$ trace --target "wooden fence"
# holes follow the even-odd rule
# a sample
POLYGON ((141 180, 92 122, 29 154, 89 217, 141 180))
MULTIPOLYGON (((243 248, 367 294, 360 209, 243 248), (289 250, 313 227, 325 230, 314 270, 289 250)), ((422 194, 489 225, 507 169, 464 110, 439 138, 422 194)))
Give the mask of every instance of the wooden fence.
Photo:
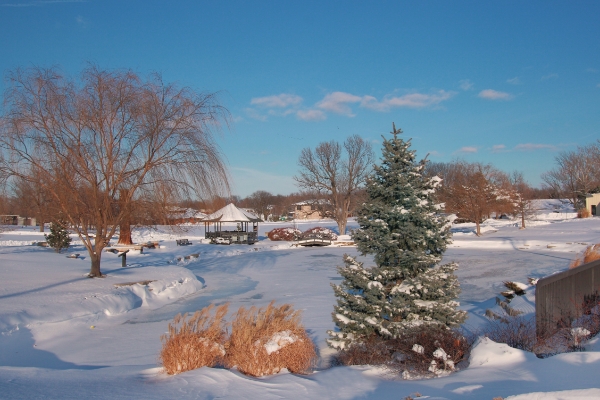
POLYGON ((569 327, 571 322, 589 311, 589 305, 598 304, 600 287, 600 259, 541 279, 536 284, 536 331, 538 338, 552 334, 561 327, 569 327))

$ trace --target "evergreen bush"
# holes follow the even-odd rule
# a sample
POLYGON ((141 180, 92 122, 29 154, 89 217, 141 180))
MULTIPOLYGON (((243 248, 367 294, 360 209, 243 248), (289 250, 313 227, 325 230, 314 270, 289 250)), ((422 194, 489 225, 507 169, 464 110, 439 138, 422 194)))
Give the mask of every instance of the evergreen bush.
POLYGON ((425 161, 416 161, 414 150, 410 150, 411 142, 402 140, 398 135, 403 132, 393 127, 393 139, 384 139, 381 165, 374 167, 374 173, 366 182, 367 199, 359 209, 357 221, 361 229, 353 231, 353 238, 361 255, 370 254, 374 256, 375 266, 368 268, 351 256, 344 255, 345 266, 337 269, 344 279, 340 285, 332 284, 338 304, 334 307, 333 319, 339 330, 329 331, 328 345, 341 350, 377 334, 384 339, 399 338, 406 329, 422 326, 436 326, 450 328, 460 325, 466 319, 466 312, 457 310, 460 288, 454 272, 458 265, 454 263, 438 265, 447 246, 451 241, 450 225, 446 218, 438 213, 439 205, 435 204, 434 195, 441 181, 438 177, 428 178, 423 175, 425 161))
POLYGON ((57 222, 52 222, 50 228, 50 233, 44 235, 49 247, 53 248, 56 252, 60 253, 64 249, 68 249, 70 245, 72 239, 70 238, 69 233, 65 226, 66 224, 61 221, 57 222))

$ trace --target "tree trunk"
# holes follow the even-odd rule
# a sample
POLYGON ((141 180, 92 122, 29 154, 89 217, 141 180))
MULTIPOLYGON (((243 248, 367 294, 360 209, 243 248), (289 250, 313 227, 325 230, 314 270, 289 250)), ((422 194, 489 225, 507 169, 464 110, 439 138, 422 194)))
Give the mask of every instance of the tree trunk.
POLYGON ((476 234, 477 236, 481 236, 480 225, 480 223, 478 219, 476 219, 476 234))
POLYGON ((128 245, 132 245, 133 243, 131 236, 131 226, 129 222, 130 221, 123 221, 119 226, 120 233, 119 234, 118 244, 128 245))
POLYGON ((120 189, 119 198, 120 205, 122 212, 122 218, 119 227, 119 235, 118 244, 128 245, 132 245, 133 243, 131 236, 131 202, 128 197, 129 195, 129 189, 120 189))
POLYGON ((526 228, 525 223, 525 212, 522 212, 521 215, 521 222, 522 224, 521 229, 525 229, 526 228))
POLYGON ((91 255, 91 271, 90 269, 89 277, 102 277, 101 268, 100 270, 101 257, 99 253, 95 253, 97 254, 91 255))
POLYGON ((345 235, 347 222, 346 220, 341 220, 337 221, 339 235, 345 235))

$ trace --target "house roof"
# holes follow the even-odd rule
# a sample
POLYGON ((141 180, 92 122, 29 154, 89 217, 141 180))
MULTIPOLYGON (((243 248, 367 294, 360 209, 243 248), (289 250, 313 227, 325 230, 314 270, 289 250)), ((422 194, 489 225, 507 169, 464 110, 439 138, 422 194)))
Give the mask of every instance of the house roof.
POLYGON ((259 217, 247 211, 239 208, 231 203, 219 210, 209 215, 202 219, 202 221, 207 222, 263 222, 259 217))

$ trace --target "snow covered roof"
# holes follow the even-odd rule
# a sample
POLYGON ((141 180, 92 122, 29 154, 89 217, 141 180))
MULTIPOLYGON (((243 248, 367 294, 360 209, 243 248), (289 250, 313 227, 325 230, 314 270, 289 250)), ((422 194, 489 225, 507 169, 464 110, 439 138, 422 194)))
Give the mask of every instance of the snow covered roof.
POLYGON ((259 217, 247 211, 239 208, 231 203, 219 210, 211 214, 206 216, 203 220, 205 222, 263 222, 259 217))

